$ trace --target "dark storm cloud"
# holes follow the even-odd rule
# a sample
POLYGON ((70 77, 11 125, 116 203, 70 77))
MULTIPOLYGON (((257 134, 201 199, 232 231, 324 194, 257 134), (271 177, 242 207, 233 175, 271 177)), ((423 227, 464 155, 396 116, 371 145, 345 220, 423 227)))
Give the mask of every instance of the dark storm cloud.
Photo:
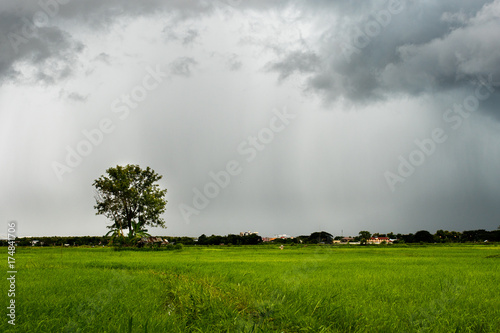
MULTIPOLYGON (((281 80, 287 78, 292 72, 309 73, 308 88, 322 95, 328 100, 334 100, 342 96, 354 101, 365 101, 382 98, 396 92, 415 95, 427 92, 436 92, 463 86, 478 75, 500 74, 500 23, 498 19, 500 3, 496 1, 441 1, 437 3, 425 3, 414 1, 372 1, 368 2, 322 1, 307 3, 292 1, 275 2, 222 0, 209 3, 201 1, 162 1, 158 0, 132 1, 109 0, 105 1, 90 0, 63 2, 57 7, 44 7, 29 1, 3 4, 0 13, 0 46, 3 50, 0 60, 0 78, 18 78, 21 74, 13 69, 14 65, 23 61, 33 65, 42 65, 44 60, 55 59, 60 67, 37 73, 36 79, 48 82, 72 74, 69 66, 84 46, 83 42, 73 40, 71 36, 53 25, 59 20, 73 20, 97 29, 104 29, 118 18, 151 15, 165 12, 178 19, 213 13, 216 9, 230 8, 234 10, 278 10, 290 6, 301 11, 304 16, 308 13, 314 13, 320 22, 323 14, 330 12, 337 13, 337 18, 324 28, 318 52, 307 50, 287 50, 278 45, 268 45, 280 55, 267 69, 278 72, 281 80), (36 28, 36 34, 12 48, 12 34, 23 36, 22 31, 26 21, 33 21, 38 13, 47 13, 48 20, 44 26, 36 28)), ((195 42, 201 33, 192 27, 181 32, 167 29, 167 35, 186 45, 195 42)))
MULTIPOLYGON (((74 28, 79 25, 98 30, 105 30, 118 19, 161 14, 165 14, 174 21, 181 21, 185 19, 212 13, 216 10, 243 10, 247 8, 264 9, 279 6, 288 1, 282 1, 271 3, 264 1, 249 1, 225 0, 209 2, 193 0, 146 0, 142 1, 128 0, 111 0, 103 1, 97 0, 75 1, 62 0, 52 1, 34 1, 0 2, 0 47, 2 51, 0 55, 0 83, 6 80, 16 80, 23 79, 36 82, 53 83, 60 79, 72 74, 72 68, 78 55, 84 49, 84 42, 75 39, 61 27, 60 23, 65 22, 74 28), (15 68, 20 64, 30 65, 37 69, 34 75, 27 78, 15 68), (56 68, 52 65, 57 62, 56 68)), ((167 31, 167 35, 185 45, 195 42, 199 37, 200 32, 193 28, 189 28, 184 31, 167 31)))
POLYGON ((295 71, 302 72, 306 69, 316 69, 308 78, 308 87, 332 101, 344 96, 352 101, 359 102, 385 98, 396 93, 415 95, 426 93, 437 93, 470 85, 470 82, 480 76, 500 74, 500 1, 482 1, 469 2, 459 1, 444 1, 437 3, 424 3, 412 1, 394 1, 390 0, 355 6, 350 2, 346 5, 321 3, 324 7, 312 8, 318 11, 330 6, 338 10, 338 19, 323 31, 319 46, 321 50, 312 57, 310 52, 289 51, 284 53, 270 68, 279 73, 279 79, 285 78, 295 71))
MULTIPOLYGON (((91 0, 81 1, 71 0, 37 1, 22 0, 14 2, 0 2, 0 47, 2 51, 0 55, 0 84, 6 80, 20 80, 36 82, 54 83, 59 79, 67 77, 74 72, 70 65, 75 65, 78 56, 84 48, 85 43, 75 39, 68 33, 63 30, 60 23, 64 22, 70 27, 85 26, 83 27, 104 31, 119 18, 133 18, 160 14, 165 15, 167 19, 173 22, 168 24, 164 31, 169 39, 178 41, 184 45, 192 44, 199 38, 200 32, 193 28, 188 28, 181 31, 175 28, 176 24, 186 19, 190 19, 212 13, 216 10, 230 10, 234 12, 248 8, 263 9, 278 6, 288 2, 284 1, 275 2, 271 4, 266 1, 252 1, 224 0, 209 2, 194 0, 145 0, 141 1, 129 0, 91 0), (26 77, 14 67, 21 64, 35 66, 37 70, 33 76, 26 77), (57 69, 52 65, 57 62, 57 69)), ((99 60, 108 61, 108 57, 101 57, 99 60)), ((238 69, 239 63, 235 62, 233 67, 238 69)))
MULTIPOLYGON (((162 1, 158 0, 130 1, 113 0, 105 1, 65 1, 51 2, 42 1, 38 2, 32 1, 2 2, 0 6, 0 47, 2 51, 0 55, 0 83, 6 80, 18 80, 49 83, 54 83, 72 74, 78 55, 84 48, 84 42, 75 39, 60 27, 62 21, 71 22, 71 26, 82 24, 93 29, 105 29, 117 19, 124 17, 135 17, 165 12, 180 19, 193 16, 212 11, 214 6, 198 1, 162 1), (35 67, 35 73, 27 77, 17 68, 20 64, 35 67)), ((192 43, 198 37, 198 32, 190 28, 181 39, 184 44, 192 43)))
POLYGON ((56 27, 37 27, 33 25, 21 24, 23 22, 27 22, 24 16, 12 16, 5 13, 0 13, 0 30, 2 33, 0 39, 0 47, 2 51, 0 54, 0 82, 4 81, 5 79, 40 82, 51 84, 70 75, 72 71, 72 67, 75 61, 76 54, 82 51, 85 46, 80 42, 76 41, 66 32, 56 27), (27 77, 21 70, 24 65, 32 66, 35 72, 27 77))

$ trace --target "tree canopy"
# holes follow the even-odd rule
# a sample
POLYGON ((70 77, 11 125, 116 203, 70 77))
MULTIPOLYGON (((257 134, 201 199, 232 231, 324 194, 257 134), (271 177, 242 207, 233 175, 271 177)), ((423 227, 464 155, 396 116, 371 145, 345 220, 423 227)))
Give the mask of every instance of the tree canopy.
POLYGON ((434 242, 434 238, 432 234, 429 231, 425 230, 419 230, 421 231, 417 231, 414 236, 414 241, 417 242, 431 243, 434 242))
POLYGON ((368 240, 371 238, 371 233, 368 231, 360 231, 359 233, 360 243, 363 244, 367 244, 368 240))
POLYGON ((115 236, 119 235, 123 236, 123 230, 128 228, 128 236, 131 238, 143 234, 147 231, 146 226, 165 228, 165 222, 160 216, 165 210, 166 202, 165 197, 167 190, 162 190, 156 182, 163 177, 148 167, 143 170, 137 165, 115 166, 106 170, 107 175, 103 175, 94 181, 93 185, 96 191, 96 205, 93 207, 97 210, 96 215, 104 215, 114 223, 109 227, 115 236))
POLYGON ((308 238, 308 242, 311 243, 331 243, 333 239, 333 235, 330 234, 330 233, 323 231, 319 232, 313 232, 308 238))

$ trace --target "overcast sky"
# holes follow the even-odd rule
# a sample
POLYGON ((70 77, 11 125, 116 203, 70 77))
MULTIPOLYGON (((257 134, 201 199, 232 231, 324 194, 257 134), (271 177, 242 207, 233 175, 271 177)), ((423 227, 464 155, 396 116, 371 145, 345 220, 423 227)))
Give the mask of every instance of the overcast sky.
POLYGON ((500 222, 500 0, 381 1, 282 1, 89 0, 0 1, 0 221, 5 221, 3 236, 10 220, 18 221, 18 236, 104 235, 110 222, 95 214, 92 182, 112 166, 130 164, 149 166, 164 177, 159 184, 167 190, 166 230, 150 229, 152 234, 193 236, 258 231, 263 237, 278 234, 299 235, 324 230, 336 235, 356 235, 361 230, 384 233, 446 230, 496 229, 500 222))

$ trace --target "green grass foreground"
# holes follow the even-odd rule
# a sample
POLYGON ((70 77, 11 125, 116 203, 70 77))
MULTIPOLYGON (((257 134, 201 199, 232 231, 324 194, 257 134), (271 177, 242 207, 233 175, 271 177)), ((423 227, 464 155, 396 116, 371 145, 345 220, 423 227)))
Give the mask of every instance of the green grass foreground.
MULTIPOLYGON (((287 246, 282 250, 274 246, 243 246, 185 247, 180 251, 117 251, 107 248, 18 248, 16 254, 16 327, 10 326, 4 313, 0 328, 1 332, 500 332, 500 248, 494 245, 426 246, 405 247, 377 246, 287 246)), ((7 293, 2 292, 3 308, 6 313, 7 293)))

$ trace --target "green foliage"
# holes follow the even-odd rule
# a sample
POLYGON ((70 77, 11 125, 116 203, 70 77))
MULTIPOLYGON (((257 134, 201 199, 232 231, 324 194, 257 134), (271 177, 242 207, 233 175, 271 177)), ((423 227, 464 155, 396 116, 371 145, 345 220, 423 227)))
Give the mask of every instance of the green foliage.
POLYGON ((195 242, 194 238, 190 237, 165 237, 163 238, 167 238, 169 242, 177 244, 190 245, 194 245, 195 243, 195 242))
POLYGON ((207 237, 204 233, 198 238, 197 245, 218 245, 222 244, 243 245, 256 245, 262 243, 262 238, 256 234, 254 234, 243 236, 231 234, 227 235, 228 236, 212 235, 207 237))
POLYGON ((324 243, 329 244, 331 243, 333 239, 333 235, 327 232, 323 231, 319 232, 314 232, 308 237, 306 242, 312 244, 324 243))
MULTIPOLYGON (((21 237, 16 239, 17 246, 60 246, 66 244, 73 246, 77 246, 86 245, 90 246, 105 245, 113 238, 109 236, 74 236, 64 237, 54 236, 52 237, 21 237), (38 240, 35 244, 31 242, 38 240)), ((432 237, 433 243, 489 243, 500 242, 500 230, 487 231, 483 229, 477 230, 469 230, 461 232, 442 230, 438 230, 432 237)), ((242 238, 238 235, 218 236, 211 235, 209 242, 207 235, 201 235, 196 243, 192 237, 172 237, 162 236, 173 243, 179 243, 185 245, 192 245, 196 244, 201 245, 217 245, 221 243, 237 245, 249 245, 262 244, 260 236, 254 235, 248 238, 242 238)), ((420 243, 421 239, 417 241, 416 234, 395 234, 391 232, 386 235, 392 239, 397 239, 393 244, 405 244, 420 243)), ((291 238, 274 240, 273 242, 279 244, 287 244, 292 245, 298 243, 309 243, 309 239, 314 239, 318 242, 317 237, 307 236, 299 236, 292 239, 291 238)), ((109 234, 123 234, 117 229, 111 230, 109 234)), ((0 240, 0 246, 8 246, 7 240, 0 240)), ((138 229, 142 235, 148 235, 146 229, 138 229)), ((335 239, 341 239, 341 236, 336 236, 335 239)))
POLYGON ((136 233, 146 233, 145 226, 160 227, 165 227, 165 222, 160 216, 165 210, 165 206, 167 202, 164 198, 166 194, 166 190, 161 190, 159 185, 155 183, 163 177, 148 167, 143 171, 138 165, 128 165, 124 167, 120 166, 113 167, 106 170, 108 176, 102 176, 94 181, 93 185, 96 190, 96 205, 93 207, 97 210, 96 215, 103 215, 110 219, 113 223, 109 228, 113 231, 113 237, 116 238, 123 235, 123 230, 128 228, 128 234, 131 239, 137 239, 136 233))
POLYGON ((367 243, 371 236, 371 233, 368 231, 360 231, 359 233, 360 243, 363 244, 367 244, 367 243))
MULTIPOLYGON (((297 244, 295 243, 299 243, 299 238, 297 237, 293 237, 295 238, 277 238, 272 241, 273 243, 278 244, 282 244, 287 245, 285 244, 292 245, 290 246, 297 244)), ((306 236, 305 241, 307 244, 307 238, 306 236)))
POLYGON ((421 230, 417 232, 416 232, 414 236, 414 242, 423 243, 432 243, 434 242, 434 238, 432 234, 429 232, 425 230, 421 230))
MULTIPOLYGON (((21 237, 16 239, 17 246, 32 246, 36 247, 57 246, 63 246, 64 244, 68 244, 71 246, 80 246, 84 245, 93 246, 105 244, 109 242, 110 237, 104 236, 71 236, 67 237, 53 236, 43 237, 21 237)), ((4 241, 0 241, 0 246, 7 246, 8 244, 7 240, 2 240, 4 241)))

